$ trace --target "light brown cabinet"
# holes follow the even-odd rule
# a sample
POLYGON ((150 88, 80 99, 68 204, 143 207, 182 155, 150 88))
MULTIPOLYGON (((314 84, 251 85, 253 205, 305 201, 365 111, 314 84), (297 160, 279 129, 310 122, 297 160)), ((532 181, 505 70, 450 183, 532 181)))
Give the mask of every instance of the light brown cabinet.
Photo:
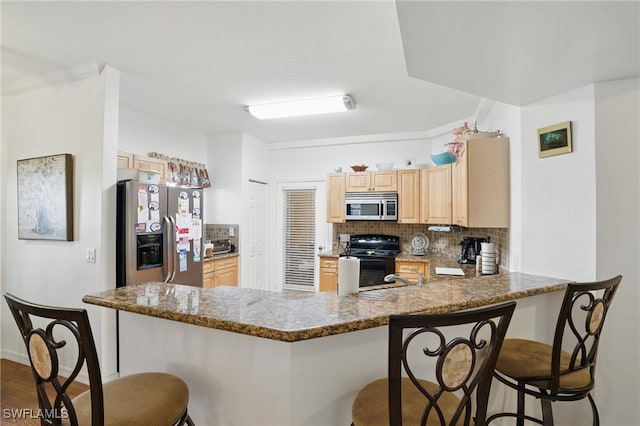
POLYGON ((326 257, 320 256, 319 281, 319 292, 332 292, 337 293, 338 279, 338 259, 334 257, 326 257))
POLYGON ((398 190, 397 177, 397 170, 389 170, 387 171, 358 172, 346 173, 346 192, 395 192, 398 190))
POLYGON ((133 156, 135 156, 131 153, 122 151, 118 151, 117 158, 117 167, 120 168, 134 168, 133 163, 133 156))
POLYGON ((419 283, 419 275, 411 268, 414 268, 428 279, 429 277, 430 266, 428 261, 395 261, 395 273, 415 283, 419 283))
POLYGON ((230 257, 205 261, 203 265, 203 288, 211 288, 223 285, 230 286, 238 286, 238 256, 230 257))
POLYGON ((475 139, 467 140, 463 151, 457 162, 452 163, 452 222, 456 225, 472 228, 509 228, 509 161, 508 138, 502 138, 475 139))
POLYGON ((397 170, 398 192, 398 223, 405 224, 416 224, 420 222, 420 174, 418 169, 397 170))
POLYGON ((452 224, 452 164, 419 170, 421 174, 420 181, 421 188, 420 195, 420 218, 421 223, 432 224, 452 224))
POLYGON ((131 168, 143 171, 152 171, 160 174, 160 183, 165 185, 168 168, 167 161, 161 159, 153 158, 142 155, 122 151, 118 151, 117 158, 117 168, 131 168))
POLYGON ((133 168, 146 171, 153 171, 160 174, 160 183, 165 185, 166 181, 167 172, 168 170, 167 161, 160 159, 147 157, 142 155, 134 154, 133 157, 133 168))
POLYGON ((327 201, 326 210, 326 221, 329 223, 345 223, 345 173, 332 173, 327 175, 326 182, 326 197, 327 201))

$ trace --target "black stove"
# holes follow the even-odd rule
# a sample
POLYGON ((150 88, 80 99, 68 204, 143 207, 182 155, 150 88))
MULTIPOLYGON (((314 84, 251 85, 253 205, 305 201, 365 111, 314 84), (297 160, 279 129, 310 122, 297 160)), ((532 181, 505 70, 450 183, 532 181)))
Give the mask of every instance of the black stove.
POLYGON ((399 236, 377 234, 361 234, 350 236, 349 246, 345 254, 352 257, 356 257, 360 259, 360 287, 370 286, 384 284, 384 276, 395 273, 395 259, 400 252, 399 236))

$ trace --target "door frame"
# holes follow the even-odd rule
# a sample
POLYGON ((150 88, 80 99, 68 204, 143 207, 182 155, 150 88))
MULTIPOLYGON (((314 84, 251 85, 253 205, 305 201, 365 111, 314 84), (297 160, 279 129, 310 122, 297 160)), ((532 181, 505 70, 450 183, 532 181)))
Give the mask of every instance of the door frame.
POLYGON ((316 216, 315 214, 316 228, 314 246, 316 249, 316 255, 314 259, 314 276, 313 291, 318 293, 319 287, 319 257, 317 256, 320 252, 332 249, 332 237, 333 231, 332 224, 326 223, 326 182, 322 179, 305 179, 301 180, 281 180, 276 182, 274 198, 276 200, 273 214, 274 222, 272 228, 274 234, 271 239, 272 267, 271 276, 274 283, 277 283, 277 290, 282 292, 284 283, 284 243, 283 239, 284 227, 284 217, 283 213, 284 203, 283 190, 288 189, 315 189, 316 193, 316 216))

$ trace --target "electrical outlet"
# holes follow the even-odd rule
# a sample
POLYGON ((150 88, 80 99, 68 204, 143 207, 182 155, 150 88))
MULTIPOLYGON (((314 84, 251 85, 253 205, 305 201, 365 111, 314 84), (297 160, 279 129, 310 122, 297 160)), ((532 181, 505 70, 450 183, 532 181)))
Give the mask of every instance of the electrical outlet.
POLYGON ((85 257, 86 263, 95 263, 96 261, 96 249, 94 248, 87 248, 86 251, 85 257))
POLYGON ((228 232, 230 237, 234 237, 235 236, 235 232, 234 227, 229 227, 229 228, 228 232))
POLYGON ((405 159, 405 167, 410 168, 416 167, 415 166, 415 159, 413 158, 408 158, 410 159, 405 159))

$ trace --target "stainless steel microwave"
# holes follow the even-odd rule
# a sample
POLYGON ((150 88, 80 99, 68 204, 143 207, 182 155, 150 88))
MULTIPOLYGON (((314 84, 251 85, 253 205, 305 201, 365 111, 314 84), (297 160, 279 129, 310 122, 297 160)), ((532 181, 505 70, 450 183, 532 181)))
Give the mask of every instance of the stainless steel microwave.
POLYGON ((397 193, 389 192, 368 192, 366 193, 349 193, 345 194, 345 201, 346 211, 345 216, 346 220, 394 221, 397 221, 397 193))

